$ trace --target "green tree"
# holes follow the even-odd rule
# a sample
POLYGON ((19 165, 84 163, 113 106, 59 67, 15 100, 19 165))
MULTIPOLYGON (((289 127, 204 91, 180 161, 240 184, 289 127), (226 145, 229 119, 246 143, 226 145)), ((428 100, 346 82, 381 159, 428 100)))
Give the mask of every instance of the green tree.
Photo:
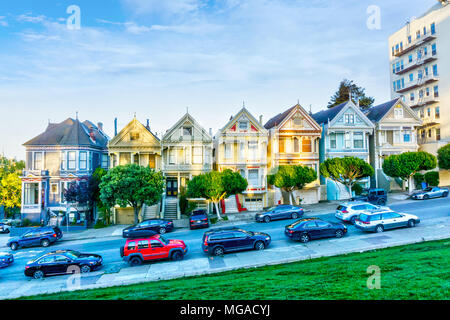
POLYGON ((97 207, 99 213, 96 218, 96 221, 99 217, 103 221, 105 225, 109 225, 111 222, 110 217, 111 219, 111 212, 110 207, 106 205, 101 201, 100 196, 100 187, 99 187, 103 177, 107 174, 107 170, 102 168, 98 167, 89 179, 88 184, 89 200, 89 204, 92 210, 97 207))
POLYGON ((246 190, 248 186, 248 183, 246 179, 238 172, 234 172, 229 169, 227 169, 222 172, 222 176, 224 188, 227 195, 232 195, 239 194, 246 190))
POLYGON ((409 188, 409 193, 411 194, 414 188, 413 179, 414 175, 418 172, 424 170, 431 170, 437 167, 437 161, 435 156, 426 152, 420 151, 418 152, 408 152, 397 155, 392 155, 385 158, 382 167, 385 174, 391 177, 398 178, 408 182, 409 188))
POLYGON ((4 206, 7 217, 13 213, 15 209, 20 208, 21 204, 21 194, 22 190, 20 176, 22 171, 25 167, 25 162, 0 156, 0 206, 4 206))
POLYGON ((102 178, 99 186, 100 190, 100 200, 109 207, 116 205, 123 207, 131 206, 134 210, 135 220, 136 225, 138 222, 139 211, 143 204, 150 206, 158 203, 161 199, 164 188, 164 178, 161 172, 158 172, 148 167, 140 166, 136 164, 126 164, 128 165, 118 166, 109 170, 102 178))
POLYGON ((364 178, 374 175, 374 170, 372 166, 365 161, 359 158, 355 157, 346 157, 342 158, 331 158, 324 161, 320 166, 320 174, 324 177, 340 183, 348 187, 350 198, 352 195, 352 188, 355 183, 364 178))
POLYGON ((293 190, 301 190, 305 185, 314 181, 317 179, 317 174, 315 170, 311 168, 305 166, 297 165, 282 165, 277 168, 274 173, 268 175, 268 183, 277 187, 289 194, 289 201, 291 205, 295 200, 293 194, 293 190))
POLYGON ((331 108, 349 100, 349 95, 351 90, 352 101, 356 104, 356 100, 359 100, 360 107, 363 109, 366 109, 372 106, 375 100, 374 98, 366 96, 364 88, 358 86, 351 80, 344 79, 340 83, 339 87, 335 94, 331 97, 330 101, 326 107, 331 108))
POLYGON ((443 169, 450 170, 450 143, 438 149, 437 153, 438 155, 437 157, 439 165, 439 168, 443 169))

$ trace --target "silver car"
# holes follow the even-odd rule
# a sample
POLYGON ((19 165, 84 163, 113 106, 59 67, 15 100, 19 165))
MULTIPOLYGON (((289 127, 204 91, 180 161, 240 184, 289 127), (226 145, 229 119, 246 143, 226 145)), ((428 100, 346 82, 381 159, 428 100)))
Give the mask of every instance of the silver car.
POLYGON ((449 194, 449 190, 444 188, 436 187, 428 187, 419 192, 414 193, 411 197, 411 198, 416 200, 421 199, 425 200, 427 199, 439 197, 447 197, 449 194))
POLYGON ((387 207, 378 206, 367 202, 351 201, 353 202, 348 202, 340 204, 337 208, 335 213, 335 217, 340 220, 354 224, 359 214, 364 211, 371 211, 383 209, 390 209, 387 207))
POLYGON ((411 214, 395 212, 391 210, 379 210, 377 211, 368 211, 361 213, 356 221, 355 226, 359 229, 365 231, 371 232, 375 232, 379 233, 389 229, 404 227, 413 227, 417 225, 420 221, 419 217, 411 214))

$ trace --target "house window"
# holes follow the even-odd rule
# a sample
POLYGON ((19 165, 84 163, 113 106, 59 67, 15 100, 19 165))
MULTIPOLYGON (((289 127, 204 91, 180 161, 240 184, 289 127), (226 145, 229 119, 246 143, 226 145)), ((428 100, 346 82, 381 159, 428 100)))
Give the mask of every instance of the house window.
POLYGON ((427 33, 427 29, 425 25, 423 28, 423 35, 426 35, 427 33))
POLYGON ((415 92, 411 92, 410 95, 410 101, 413 102, 415 98, 414 93, 415 92))
POLYGON ((409 63, 412 63, 413 59, 413 55, 409 55, 408 58, 409 63))
POLYGON ((82 170, 86 170, 87 168, 87 153, 85 152, 80 152, 79 155, 79 168, 82 170))
POLYGON ((398 119, 403 118, 403 108, 394 108, 394 115, 395 119, 398 119))
POLYGON ((296 153, 300 152, 299 139, 296 137, 293 138, 294 142, 294 153, 296 153))
POLYGON ((131 132, 130 135, 130 141, 135 141, 139 140, 139 132, 131 132))
POLYGON ((438 86, 434 86, 433 90, 434 88, 434 97, 437 97, 435 98, 439 97, 438 86))
POLYGON ((348 124, 354 124, 354 115, 352 114, 345 114, 344 119, 345 117, 345 123, 348 124))
POLYGON ((380 131, 380 142, 381 144, 386 143, 387 139, 386 141, 386 131, 380 131))
POLYGON ((66 168, 67 158, 66 158, 67 156, 65 152, 62 152, 61 155, 61 170, 66 170, 66 168))
POLYGON ((175 164, 176 151, 177 150, 173 148, 169 150, 169 164, 175 164))
POLYGON ((191 147, 186 147, 185 150, 185 164, 190 164, 191 162, 191 147))
POLYGON ((427 116, 430 117, 431 115, 431 108, 427 108, 427 116))
POLYGON ((423 89, 419 90, 419 98, 423 98, 424 94, 423 89))
POLYGON ((437 107, 435 109, 435 118, 438 119, 440 118, 440 109, 441 108, 437 107))
POLYGON ((108 155, 106 154, 102 154, 102 162, 101 167, 106 169, 107 167, 108 169, 108 155))
POLYGON ((420 118, 424 118, 424 111, 422 108, 420 111, 420 118))
POLYGON ((24 186, 25 187, 24 194, 24 199, 23 201, 25 205, 35 205, 39 203, 39 184, 37 183, 25 183, 24 186))
POLYGON ((433 65, 432 69, 433 67, 433 76, 438 76, 438 72, 437 65, 433 65))
POLYGON ((252 170, 248 170, 248 184, 252 186, 259 186, 259 170, 257 169, 250 169, 252 170))
POLYGON ((420 70, 418 72, 418 79, 422 79, 423 77, 423 72, 424 71, 420 70))
POLYGON ((412 37, 410 36, 408 36, 408 43, 409 45, 412 41, 412 37))
POLYGON ((437 48, 435 42, 434 45, 433 43, 431 47, 432 49, 432 54, 433 56, 437 54, 437 48))
POLYGON ((193 163, 196 164, 201 164, 203 161, 203 148, 201 147, 194 147, 193 150, 193 163))
POLYGON ((65 192, 69 187, 70 182, 64 181, 62 181, 61 184, 60 191, 60 195, 61 203, 65 203, 66 201, 64 195, 65 192))
POLYGON ((441 140, 440 133, 440 128, 436 128, 435 131, 436 129, 436 140, 439 141, 441 140))
POLYGON ((246 121, 239 121, 239 129, 242 130, 248 130, 248 122, 246 121))
POLYGON ((345 148, 351 148, 351 144, 352 142, 350 138, 350 133, 348 132, 346 133, 345 134, 345 148))
POLYGON ((309 138, 303 138, 302 143, 302 152, 312 152, 312 150, 311 139, 309 138))
POLYGON ((394 132, 394 143, 396 143, 400 142, 400 132, 401 131, 397 130, 395 131, 394 132))
POLYGON ((192 136, 192 127, 183 127, 183 136, 192 136))
POLYGON ((419 29, 416 33, 416 39, 420 39, 421 36, 420 31, 419 29))
POLYGON ((230 144, 224 144, 225 158, 226 159, 231 159, 232 157, 232 145, 230 144))
POLYGON ((406 144, 407 143, 411 142, 411 132, 409 131, 405 131, 403 135, 403 140, 406 144))
POLYGON ((76 168, 76 152, 74 151, 69 151, 68 154, 68 165, 67 169, 70 170, 75 170, 76 168))
POLYGON ((431 129, 428 129, 428 138, 431 138, 432 137, 432 133, 431 129))
POLYGON ((413 82, 414 78, 414 74, 412 72, 411 74, 410 72, 409 77, 410 82, 413 82))
POLYGON ((59 187, 58 183, 51 183, 50 187, 51 185, 50 190, 51 194, 58 194, 59 192, 58 187, 59 187))
POLYGON ((239 159, 244 159, 246 154, 245 151, 245 144, 244 142, 240 142, 239 145, 239 154, 238 152, 239 159))
POLYGON ((431 26, 431 33, 433 36, 436 32, 435 23, 432 23, 431 26))
POLYGON ((279 152, 281 153, 285 153, 285 138, 280 138, 279 141, 279 152))
POLYGON ((353 135, 354 143, 354 148, 358 148, 359 149, 363 148, 363 133, 359 132, 355 132, 353 135))
POLYGON ((428 67, 425 67, 424 71, 425 69, 425 76, 428 76, 429 75, 429 71, 428 67))
POLYGON ((34 153, 34 170, 41 170, 43 169, 42 164, 43 166, 43 153, 39 152, 35 152, 37 153, 34 153))
POLYGON ((331 149, 335 149, 336 147, 336 134, 334 133, 332 134, 330 134, 330 147, 331 149))
POLYGON ((249 141, 248 144, 248 151, 249 159, 255 160, 257 157, 258 146, 258 142, 256 141, 249 141))
POLYGON ((426 89, 426 95, 427 97, 430 96, 430 89, 428 86, 426 89))

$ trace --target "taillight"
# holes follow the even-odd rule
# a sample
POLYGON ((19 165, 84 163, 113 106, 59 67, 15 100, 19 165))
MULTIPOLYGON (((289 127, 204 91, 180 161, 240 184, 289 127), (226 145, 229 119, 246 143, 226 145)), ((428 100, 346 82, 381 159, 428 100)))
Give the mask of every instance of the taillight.
POLYGON ((346 210, 342 210, 342 213, 350 213, 346 210))
POLYGON ((25 266, 25 269, 28 269, 29 267, 30 266, 25 266))
POLYGON ((288 230, 288 231, 291 235, 294 231, 292 230, 288 230))
POLYGON ((191 223, 195 222, 193 221, 195 220, 190 220, 191 223))
POLYGON ((206 218, 204 219, 201 220, 203 221, 207 221, 209 219, 206 218))
POLYGON ((207 240, 208 242, 208 237, 206 236, 204 241, 204 245, 207 246, 208 246, 207 240))
POLYGON ((57 234, 53 234, 53 237, 57 237, 57 234))

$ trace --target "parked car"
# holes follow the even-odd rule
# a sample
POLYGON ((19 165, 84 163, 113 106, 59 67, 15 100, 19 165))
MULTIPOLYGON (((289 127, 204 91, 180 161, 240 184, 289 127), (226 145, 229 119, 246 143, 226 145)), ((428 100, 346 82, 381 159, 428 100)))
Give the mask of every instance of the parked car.
POLYGON ((10 230, 11 226, 5 223, 1 222, 0 223, 0 233, 10 233, 10 230))
POLYGON ((134 237, 138 237, 143 234, 144 234, 148 231, 154 231, 160 234, 164 234, 173 230, 174 226, 172 220, 156 219, 150 219, 141 222, 138 224, 123 229, 123 238, 134 237))
POLYGON ((11 253, 1 252, 0 253, 0 268, 2 268, 6 267, 10 265, 14 262, 14 257, 11 253))
POLYGON ((61 239, 63 235, 62 231, 57 227, 51 227, 39 227, 26 232, 22 235, 18 237, 12 237, 8 240, 7 244, 12 250, 16 250, 23 247, 40 246, 47 247, 51 244, 61 239))
POLYGON ((221 228, 208 231, 203 234, 202 248, 205 253, 211 254, 216 256, 220 256, 228 252, 253 249, 258 250, 263 250, 271 243, 271 237, 267 233, 247 231, 239 228, 232 227, 228 228, 221 228))
POLYGON ((432 198, 441 197, 447 197, 449 194, 449 190, 445 188, 435 187, 427 187, 421 191, 414 193, 411 197, 411 198, 416 200, 420 199, 424 200, 432 198))
POLYGON ((189 225, 191 230, 197 228, 208 228, 209 226, 209 221, 207 211, 203 209, 198 209, 200 210, 194 210, 191 214, 189 221, 189 225))
POLYGON ((366 231, 377 232, 379 233, 384 231, 384 230, 397 228, 402 227, 413 227, 419 223, 420 223, 420 219, 416 216, 411 214, 395 212, 391 210, 380 210, 374 211, 361 213, 356 221, 355 226, 359 229, 366 231))
POLYGON ((294 240, 298 240, 304 243, 310 242, 310 240, 322 238, 333 237, 342 238, 347 232, 347 228, 344 224, 331 222, 322 220, 318 218, 307 218, 305 219, 301 219, 285 227, 285 235, 290 238, 294 240))
POLYGON ((99 269, 102 265, 103 260, 101 256, 96 254, 87 254, 72 250, 59 250, 57 251, 49 252, 27 263, 24 272, 26 276, 36 278, 34 279, 39 279, 49 275, 57 275, 77 273, 87 273, 99 269))
POLYGON ((362 193, 358 196, 352 197, 351 200, 353 201, 357 201, 368 202, 374 204, 381 205, 385 205, 387 202, 387 194, 386 190, 379 188, 373 188, 369 189, 364 189, 362 193))
POLYGON ((267 223, 273 220, 288 219, 296 219, 303 216, 304 212, 303 208, 299 206, 289 205, 280 205, 271 207, 262 212, 257 213, 255 216, 255 220, 259 222, 265 222, 267 223))
POLYGON ((370 210, 388 209, 390 208, 374 205, 368 202, 352 201, 351 202, 341 203, 337 208, 335 213, 335 217, 340 220, 354 224, 359 214, 363 211, 370 210))
POLYGON ((163 259, 182 260, 187 253, 188 249, 186 244, 181 240, 170 240, 159 234, 155 234, 151 236, 141 237, 133 237, 127 239, 125 245, 120 248, 120 254, 124 261, 128 262, 131 266, 136 266, 141 264, 145 261, 150 261, 163 259))

